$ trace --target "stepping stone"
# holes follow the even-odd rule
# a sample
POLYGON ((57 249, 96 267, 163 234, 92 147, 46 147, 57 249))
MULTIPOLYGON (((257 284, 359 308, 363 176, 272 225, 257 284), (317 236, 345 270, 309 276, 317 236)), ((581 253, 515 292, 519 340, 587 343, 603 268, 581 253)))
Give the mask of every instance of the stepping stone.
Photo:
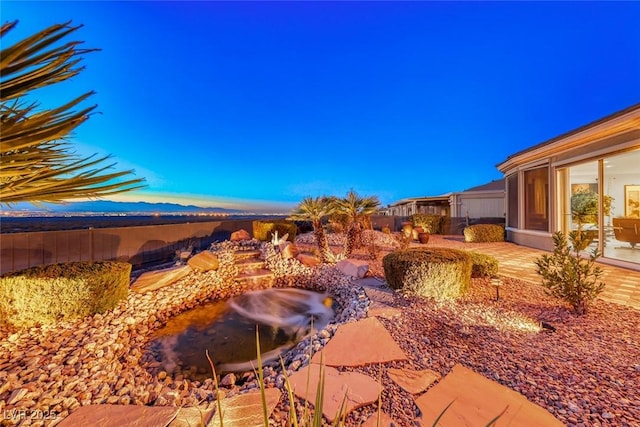
POLYGON ((407 360, 407 357, 382 324, 375 318, 368 318, 355 322, 341 325, 325 347, 311 359, 313 363, 321 363, 321 357, 324 357, 324 364, 328 366, 359 366, 394 361, 407 360))
POLYGON ((219 260, 212 252, 208 251, 204 251, 197 254, 188 260, 187 264, 194 270, 200 271, 204 272, 212 270, 217 270, 219 266, 219 260))
POLYGON ((437 425, 445 427, 483 426, 507 408, 505 413, 498 419, 497 426, 545 427, 560 426, 564 425, 545 409, 527 400, 524 396, 461 365, 455 365, 448 375, 418 399, 416 402, 422 414, 421 425, 430 426, 446 407, 449 403, 454 402, 444 414, 437 425))
POLYGON ((380 421, 378 424, 378 413, 376 412, 368 418, 362 426, 363 427, 396 427, 397 425, 389 415, 384 412, 380 412, 380 421))
POLYGON ((391 290, 387 284, 387 283, 377 278, 373 277, 368 277, 364 278, 351 280, 355 285, 364 287, 365 288, 382 289, 386 289, 391 290))
POLYGON ((368 317, 381 317, 389 319, 400 316, 402 312, 401 309, 390 306, 395 302, 393 296, 395 292, 390 289, 365 287, 364 289, 366 294, 370 301, 368 313, 368 317))
MULTIPOLYGON (((224 399, 221 402, 224 427, 264 427, 262 399, 260 390, 258 390, 249 393, 237 395, 233 397, 224 399)), ((267 414, 271 414, 281 398, 281 393, 279 389, 275 388, 269 388, 265 390, 267 409, 267 414)), ((207 425, 211 427, 220 427, 220 420, 219 415, 215 413, 207 425)), ((216 408, 218 404, 213 404, 216 408)))
POLYGON ((186 276, 192 272, 192 269, 188 266, 180 266, 167 269, 147 272, 143 273, 131 286, 131 291, 138 293, 144 293, 150 291, 159 289, 173 284, 186 276))
POLYGON ((412 394, 417 394, 422 392, 427 389, 430 385, 441 377, 438 373, 431 370, 426 370, 416 371, 408 369, 389 368, 387 372, 390 378, 404 390, 412 394))
POLYGON ((88 426, 103 427, 117 426, 122 427, 144 426, 153 427, 200 425, 202 419, 207 424, 213 413, 213 409, 184 408, 166 407, 150 407, 142 405, 119 405, 104 404, 100 405, 89 405, 80 407, 59 423, 60 427, 84 427, 88 426))
MULTIPOLYGON (((367 375, 353 372, 340 373, 337 369, 326 366, 324 373, 323 415, 332 423, 344 404, 345 415, 357 408, 376 402, 383 389, 382 385, 367 375)), ((311 364, 295 373, 288 379, 296 396, 314 405, 316 397, 320 378, 321 366, 316 364, 311 364), (308 394, 304 393, 308 390, 308 394)))

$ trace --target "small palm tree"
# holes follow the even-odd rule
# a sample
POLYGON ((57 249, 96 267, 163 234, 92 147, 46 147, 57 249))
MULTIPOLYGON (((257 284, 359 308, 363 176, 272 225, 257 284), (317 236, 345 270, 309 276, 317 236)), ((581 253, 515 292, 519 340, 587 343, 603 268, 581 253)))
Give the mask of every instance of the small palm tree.
MULTIPOLYGON (((67 23, 54 25, 1 50, 0 55, 0 123, 2 130, 0 134, 0 205, 10 205, 21 201, 40 202, 62 202, 68 199, 101 197, 142 187, 143 179, 119 180, 133 171, 107 172, 113 165, 103 165, 104 161, 109 158, 79 157, 69 151, 68 139, 71 132, 88 119, 96 105, 75 110, 75 108, 94 93, 89 92, 54 109, 40 109, 39 103, 27 102, 23 99, 36 89, 62 82, 79 74, 84 68, 77 65, 81 60, 80 55, 94 51, 97 49, 79 49, 81 42, 75 41, 59 44, 60 40, 77 30, 80 26, 72 27, 67 23)), ((14 21, 0 26, 0 38, 4 36, 18 24, 14 21)))
POLYGON ((359 196, 355 191, 350 190, 346 197, 335 201, 336 207, 336 211, 348 217, 348 222, 344 250, 344 256, 349 257, 358 244, 364 225, 364 221, 377 211, 380 206, 380 202, 376 196, 364 197, 359 196))
POLYGON ((314 235, 321 255, 321 259, 323 263, 331 262, 334 258, 329 246, 324 228, 322 222, 325 217, 332 214, 335 208, 332 198, 324 196, 318 197, 305 197, 291 214, 289 219, 294 220, 309 221, 312 223, 314 235))

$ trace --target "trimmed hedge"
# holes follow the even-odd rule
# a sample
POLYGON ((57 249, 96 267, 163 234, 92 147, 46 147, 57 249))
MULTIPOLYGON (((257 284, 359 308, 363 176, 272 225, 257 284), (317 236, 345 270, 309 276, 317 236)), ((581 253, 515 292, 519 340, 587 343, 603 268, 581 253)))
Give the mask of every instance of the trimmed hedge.
POLYGON ((83 317, 97 313, 102 313, 113 308, 128 295, 131 264, 120 262, 74 262, 36 267, 0 276, 0 321, 19 327, 26 327, 83 317))
POLYGON ((277 230, 279 238, 288 233, 287 241, 295 242, 295 238, 297 230, 297 226, 295 222, 286 220, 276 220, 268 221, 256 220, 252 222, 253 232, 253 237, 258 240, 263 241, 271 241, 273 233, 277 230))
POLYGON ((470 255, 472 263, 472 277, 476 278, 481 277, 493 277, 497 276, 498 272, 498 260, 493 256, 473 251, 469 251, 468 254, 470 255))
POLYGON ((383 258, 383 266, 386 280, 390 287, 401 290, 403 292, 440 300, 456 298, 466 293, 470 287, 472 266, 471 257, 466 251, 444 248, 413 248, 390 253, 383 258))
POLYGON ((441 234, 442 230, 443 217, 439 215, 429 214, 415 214, 411 216, 411 220, 414 228, 417 227, 421 227, 424 231, 431 234, 441 234))
POLYGON ((496 242, 503 242, 504 238, 505 230, 503 226, 495 224, 478 224, 465 227, 464 232, 465 242, 473 243, 496 242))

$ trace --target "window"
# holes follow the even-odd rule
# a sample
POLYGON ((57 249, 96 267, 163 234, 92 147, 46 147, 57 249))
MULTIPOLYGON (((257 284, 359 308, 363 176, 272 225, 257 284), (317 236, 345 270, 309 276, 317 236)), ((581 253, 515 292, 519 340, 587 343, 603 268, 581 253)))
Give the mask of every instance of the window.
POLYGON ((549 180, 548 167, 543 167, 530 170, 524 172, 525 192, 525 204, 524 208, 525 220, 525 229, 532 230, 549 231, 549 180))
POLYGON ((508 227, 517 228, 519 224, 518 193, 518 174, 517 173, 507 177, 507 196, 508 200, 507 207, 507 223, 508 227))

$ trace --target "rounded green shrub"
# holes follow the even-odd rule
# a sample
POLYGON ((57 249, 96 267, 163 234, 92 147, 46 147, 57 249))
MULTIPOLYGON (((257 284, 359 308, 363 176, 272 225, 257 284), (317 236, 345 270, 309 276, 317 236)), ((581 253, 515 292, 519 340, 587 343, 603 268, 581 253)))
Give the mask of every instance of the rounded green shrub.
POLYGON ((495 242, 503 242, 505 231, 503 226, 496 224, 477 224, 466 227, 464 231, 465 242, 472 243, 495 242))
POLYGON ((468 254, 470 255, 472 263, 472 277, 476 278, 479 277, 493 277, 497 276, 498 272, 498 260, 493 256, 477 252, 469 251, 468 254))
POLYGON ((411 216, 411 220, 414 227, 420 227, 426 232, 430 234, 440 234, 442 230, 443 217, 441 215, 429 214, 415 214, 411 216))
POLYGON ((53 323, 59 320, 68 320, 104 312, 113 308, 128 295, 131 264, 120 262, 73 262, 68 263, 40 266, 8 274, 0 277, 0 318, 4 322, 19 327, 28 327, 39 324, 53 323))
POLYGON ((283 237, 285 234, 289 234, 287 240, 294 242, 297 230, 297 226, 295 222, 286 220, 276 220, 268 221, 256 220, 252 222, 253 232, 253 237, 258 240, 263 241, 271 241, 273 234, 277 231, 279 238, 283 237))
POLYGON ((410 294, 433 298, 439 300, 456 298, 466 293, 470 287, 472 264, 470 255, 466 251, 444 248, 413 248, 390 253, 383 258, 383 265, 386 281, 392 288, 410 294))

